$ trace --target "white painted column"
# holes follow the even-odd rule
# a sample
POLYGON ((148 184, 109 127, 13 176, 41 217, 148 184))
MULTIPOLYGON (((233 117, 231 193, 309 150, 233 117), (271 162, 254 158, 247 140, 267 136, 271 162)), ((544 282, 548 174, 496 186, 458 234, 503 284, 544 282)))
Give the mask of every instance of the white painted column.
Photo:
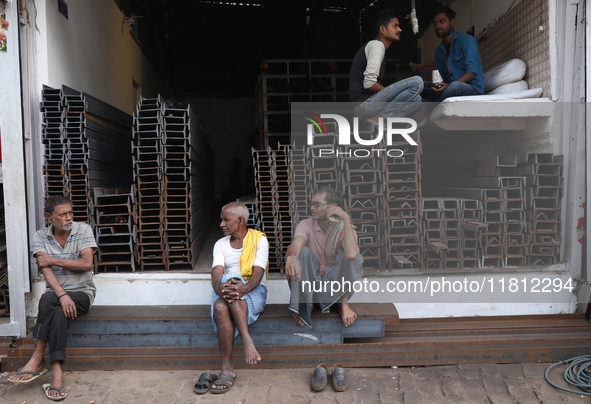
POLYGON ((7 35, 7 52, 0 52, 0 81, 2 88, 0 95, 0 129, 1 133, 3 177, 8 269, 8 275, 10 294, 10 324, 0 325, 0 335, 22 337, 26 332, 25 303, 25 293, 29 291, 29 252, 27 229, 27 215, 24 150, 23 145, 23 127, 19 47, 19 10, 17 1, 7 1, 6 6, 6 19, 10 25, 7 35))

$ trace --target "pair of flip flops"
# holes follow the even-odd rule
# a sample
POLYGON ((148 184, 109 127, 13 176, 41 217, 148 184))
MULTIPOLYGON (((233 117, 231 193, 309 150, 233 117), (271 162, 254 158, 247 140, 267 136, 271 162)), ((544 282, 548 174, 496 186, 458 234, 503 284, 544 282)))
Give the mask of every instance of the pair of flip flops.
MULTIPOLYGON (((322 363, 315 368, 311 382, 311 387, 313 391, 321 391, 326 388, 328 381, 328 369, 326 364, 322 363)), ((338 392, 344 392, 348 387, 348 383, 345 369, 338 363, 332 367, 332 385, 334 390, 338 392)))
POLYGON ((206 372, 201 374, 198 381, 194 387, 194 392, 199 395, 204 394, 211 390, 211 394, 222 394, 228 391, 234 385, 236 378, 235 374, 234 376, 222 373, 221 372, 219 376, 206 372), (225 386, 225 389, 211 389, 212 385, 219 386, 225 386))
POLYGON ((64 387, 64 385, 62 385, 58 387, 53 386, 50 384, 43 384, 43 389, 47 398, 53 401, 59 401, 64 399, 68 396, 66 392, 62 397, 61 395, 55 396, 51 396, 49 395, 49 391, 54 390, 56 390, 59 394, 64 387))
POLYGON ((32 371, 23 371, 21 367, 17 372, 16 375, 30 374, 34 376, 30 378, 25 380, 15 380, 11 378, 8 379, 8 381, 14 384, 26 384, 31 382, 36 379, 42 377, 46 372, 47 374, 47 369, 42 369, 38 372, 32 371))

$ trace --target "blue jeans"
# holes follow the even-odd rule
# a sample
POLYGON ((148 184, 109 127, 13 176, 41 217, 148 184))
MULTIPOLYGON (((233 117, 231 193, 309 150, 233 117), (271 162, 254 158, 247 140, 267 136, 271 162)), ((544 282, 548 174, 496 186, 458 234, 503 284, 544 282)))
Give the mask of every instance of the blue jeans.
POLYGON ((473 87, 469 84, 462 82, 458 81, 454 81, 448 84, 447 88, 441 93, 435 93, 431 88, 435 85, 428 81, 424 81, 424 89, 421 94, 421 96, 424 102, 441 102, 447 98, 457 96, 461 96, 480 95, 480 93, 473 87))
POLYGON ((355 114, 361 119, 367 119, 372 117, 379 113, 383 118, 392 117, 409 117, 421 107, 421 99, 420 95, 423 88, 423 81, 419 76, 414 76, 409 78, 396 82, 372 95, 365 101, 355 108, 355 114))

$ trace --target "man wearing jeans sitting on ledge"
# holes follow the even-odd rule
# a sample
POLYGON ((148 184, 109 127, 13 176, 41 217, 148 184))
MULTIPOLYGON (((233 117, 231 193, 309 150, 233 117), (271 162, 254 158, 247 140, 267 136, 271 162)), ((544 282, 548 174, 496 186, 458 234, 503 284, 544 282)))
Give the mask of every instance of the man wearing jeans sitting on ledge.
POLYGON ((448 7, 444 6, 437 11, 433 20, 436 35, 443 40, 435 52, 435 67, 441 75, 444 82, 436 85, 425 80, 425 88, 421 94, 423 101, 440 102, 450 97, 459 96, 480 95, 484 93, 484 79, 477 41, 473 36, 455 31, 454 29, 456 13, 448 7))
POLYGON ((385 53, 392 43, 400 40, 401 30, 398 17, 390 10, 382 10, 376 14, 375 24, 376 38, 367 43, 358 51, 353 60, 350 74, 349 89, 350 101, 360 103, 355 109, 355 115, 361 119, 365 119, 377 125, 381 116, 385 125, 387 117, 412 117, 420 123, 425 117, 426 111, 421 108, 421 99, 420 95, 423 88, 423 81, 420 77, 416 76, 401 80, 386 87, 382 84, 385 71, 385 65, 384 61, 385 53))
POLYGON ((312 197, 310 208, 312 216, 299 223, 296 229, 293 242, 288 248, 286 260, 286 274, 291 290, 289 309, 293 312, 294 319, 301 327, 305 324, 312 328, 311 313, 313 303, 318 303, 323 313, 328 312, 333 304, 336 304, 343 323, 348 328, 358 317, 348 304, 349 299, 353 293, 350 286, 363 275, 362 259, 357 241, 357 237, 349 216, 341 207, 342 199, 341 193, 330 187, 321 187, 312 197), (313 283, 324 285, 324 281, 340 283, 341 289, 333 295, 330 284, 323 292, 313 293, 313 283))

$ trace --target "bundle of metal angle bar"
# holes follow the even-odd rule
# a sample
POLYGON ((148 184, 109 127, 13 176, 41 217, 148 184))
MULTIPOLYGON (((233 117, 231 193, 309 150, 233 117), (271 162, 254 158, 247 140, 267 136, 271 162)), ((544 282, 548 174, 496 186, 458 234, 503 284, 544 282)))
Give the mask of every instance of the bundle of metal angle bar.
POLYGON ((482 226, 476 225, 482 214, 481 204, 480 200, 474 200, 451 198, 429 198, 423 197, 421 201, 421 207, 424 239, 425 259, 425 269, 449 269, 480 268, 480 251, 482 235, 480 230, 482 226))
POLYGON ((420 138, 420 132, 416 131, 411 136, 418 146, 412 146, 405 142, 393 142, 391 148, 400 150, 402 154, 393 150, 384 156, 384 181, 385 203, 386 255, 388 265, 390 269, 422 269, 424 264, 423 255, 423 237, 422 220, 420 206, 422 193, 421 184, 421 168, 420 157, 422 153, 422 146, 420 138))
MULTIPOLYGON (((340 173, 346 210, 350 215, 352 223, 356 228, 360 252, 364 259, 364 270, 385 270, 385 239, 384 226, 385 210, 383 176, 383 156, 372 153, 372 155, 366 155, 367 147, 359 145, 339 145, 338 152, 340 173)), ((369 135, 374 138, 373 131, 366 133, 359 131, 360 136, 369 135)), ((383 149, 383 145, 379 145, 379 149, 383 149)))
POLYGON ((276 209, 275 204, 276 200, 274 196, 276 184, 272 176, 273 166, 273 150, 269 147, 265 150, 259 150, 251 149, 253 161, 255 180, 257 210, 259 215, 260 231, 266 234, 269 245, 269 271, 278 271, 280 267, 276 264, 281 260, 277 253, 279 246, 279 238, 277 234, 276 226, 277 222, 274 216, 276 209))
POLYGON ((542 265, 546 266, 554 264, 558 260, 562 238, 561 225, 561 201, 563 193, 563 184, 564 156, 547 153, 529 153, 526 158, 526 162, 517 165, 520 175, 525 176, 527 205, 527 220, 530 239, 528 265, 542 265))
POLYGON ((4 202, 3 189, 0 185, 0 316, 9 315, 9 290, 7 266, 7 259, 6 236, 4 214, 4 202))
POLYGON ((555 263, 561 241, 560 209, 562 192, 562 184, 563 156, 555 156, 549 153, 523 153, 518 155, 493 157, 450 165, 439 172, 449 178, 435 177, 427 184, 433 186, 426 188, 429 195, 461 197, 481 200, 483 207, 482 222, 471 222, 474 228, 487 228, 483 230, 481 250, 481 267, 516 267, 528 265, 551 265, 555 263))
POLYGON ((271 171, 273 188, 272 189, 274 229, 276 241, 276 245, 274 253, 275 264, 277 268, 283 268, 283 258, 285 257, 288 246, 292 243, 292 225, 289 202, 290 200, 289 187, 290 150, 291 146, 279 144, 277 150, 273 150, 271 156, 272 164, 271 171))
POLYGON ((45 146, 44 157, 45 196, 60 195, 68 196, 72 200, 74 209, 74 220, 91 223, 91 190, 96 187, 123 187, 131 185, 131 168, 129 139, 131 135, 131 116, 87 94, 64 86, 59 90, 45 86, 42 95, 43 128, 42 135, 45 146))
POLYGON ((154 269, 192 269, 202 247, 213 212, 213 154, 189 104, 176 105, 159 97, 151 99, 142 98, 134 114, 133 151, 134 182, 136 201, 137 240, 137 258, 141 270, 154 269))
POLYGON ((134 204, 133 188, 131 187, 126 189, 112 189, 94 188, 94 210, 95 236, 98 246, 96 272, 135 272, 135 228, 133 216, 134 204))
POLYGON ((294 142, 290 149, 289 189, 289 200, 292 230, 294 231, 298 223, 308 217, 309 217, 307 187, 308 182, 306 156, 304 149, 305 146, 296 146, 294 142))

